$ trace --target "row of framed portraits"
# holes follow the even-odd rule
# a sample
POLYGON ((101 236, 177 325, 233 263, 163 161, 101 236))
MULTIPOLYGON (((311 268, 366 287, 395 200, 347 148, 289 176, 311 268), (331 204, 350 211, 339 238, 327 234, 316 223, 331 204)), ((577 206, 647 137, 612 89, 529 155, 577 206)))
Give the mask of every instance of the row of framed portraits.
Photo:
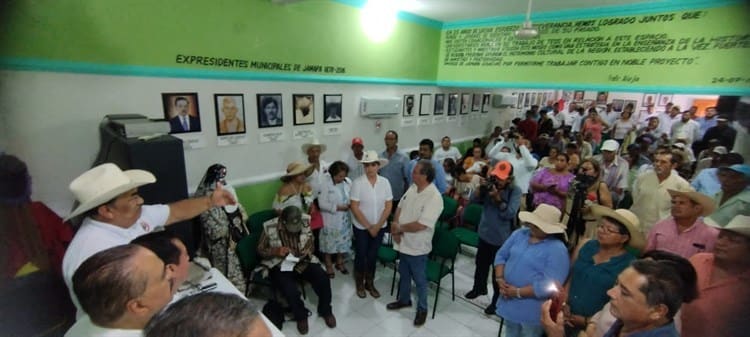
POLYGON ((451 93, 447 94, 448 98, 446 103, 446 94, 443 93, 433 94, 424 93, 419 95, 419 106, 416 105, 416 99, 414 94, 408 94, 403 96, 403 117, 413 117, 418 110, 418 116, 440 115, 447 114, 449 116, 460 114, 468 114, 473 111, 474 112, 488 113, 490 106, 490 93, 460 93, 451 93))
POLYGON ((521 92, 516 94, 517 96, 516 108, 529 108, 534 105, 540 106, 544 106, 550 100, 554 99, 554 92, 521 92))
MULTIPOLYGON (((201 132, 200 115, 197 93, 162 93, 162 99, 165 119, 170 122, 171 133, 178 133, 201 132)), ((222 135, 241 134, 246 132, 246 108, 243 94, 225 93, 214 94, 214 111, 217 134, 222 135)), ((282 127, 284 123, 283 94, 256 94, 256 112, 258 127, 263 128, 282 127)), ((315 94, 292 94, 293 125, 308 125, 315 124, 315 94)), ((324 94, 323 99, 323 123, 342 123, 342 94, 324 94)))

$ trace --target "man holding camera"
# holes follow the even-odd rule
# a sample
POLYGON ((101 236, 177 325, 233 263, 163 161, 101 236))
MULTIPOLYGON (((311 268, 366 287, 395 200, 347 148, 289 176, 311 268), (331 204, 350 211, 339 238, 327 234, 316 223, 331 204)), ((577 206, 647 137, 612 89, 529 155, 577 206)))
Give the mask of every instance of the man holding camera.
MULTIPOLYGON (((483 210, 480 222, 478 227, 479 243, 475 259, 475 265, 474 284, 471 291, 464 295, 468 299, 473 299, 481 295, 487 294, 487 283, 488 269, 492 268, 493 280, 495 276, 493 265, 496 253, 512 232, 513 223, 521 203, 521 190, 513 182, 513 167, 509 161, 499 161, 488 175, 488 179, 484 180, 480 188, 475 191, 472 197, 472 202, 482 203, 483 210)), ((496 282, 492 282, 493 288, 493 300, 484 312, 489 315, 494 314, 496 310, 495 304, 499 295, 499 289, 496 282)))

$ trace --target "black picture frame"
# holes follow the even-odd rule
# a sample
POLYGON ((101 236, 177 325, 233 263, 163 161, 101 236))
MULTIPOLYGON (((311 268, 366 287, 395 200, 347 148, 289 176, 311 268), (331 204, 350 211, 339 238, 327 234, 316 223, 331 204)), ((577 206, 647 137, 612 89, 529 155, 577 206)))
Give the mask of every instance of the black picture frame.
POLYGON ((295 126, 302 125, 310 125, 315 123, 315 115, 314 106, 315 108, 314 99, 315 101, 314 94, 292 94, 293 112, 293 121, 295 126))
POLYGON ((625 100, 624 102, 623 109, 624 111, 624 107, 628 105, 630 103, 632 103, 633 107, 633 112, 631 113, 635 114, 638 108, 638 101, 636 100, 625 100))
POLYGON ((449 116, 453 116, 457 115, 459 107, 459 97, 458 93, 451 93, 449 94, 447 114, 449 116))
POLYGON ((431 103, 432 94, 426 93, 422 93, 424 94, 420 94, 420 99, 419 116, 427 116, 431 115, 432 101, 431 103))
POLYGON ((324 123, 341 123, 343 118, 342 101, 343 99, 341 94, 324 94, 324 123))
POLYGON ((524 98, 525 94, 523 92, 519 92, 521 93, 518 93, 517 100, 516 108, 523 108, 524 104, 524 98))
POLYGON ((491 94, 487 93, 486 93, 482 95, 482 100, 481 113, 488 113, 491 104, 490 99, 491 101, 491 94))
POLYGON ((585 96, 585 91, 581 90, 577 90, 579 91, 574 91, 573 98, 572 100, 575 102, 580 102, 584 100, 585 96))
POLYGON ((434 101, 434 106, 433 115, 443 115, 445 106, 445 94, 441 93, 437 93, 439 94, 435 94, 434 101))
POLYGON ((609 92, 605 91, 598 91, 597 93, 596 100, 596 104, 599 105, 606 105, 608 98, 608 96, 609 92))
POLYGON ((413 94, 408 94, 403 96, 403 111, 402 113, 403 117, 410 117, 414 115, 414 108, 415 102, 414 100, 415 98, 413 94))
POLYGON ((469 93, 463 93, 461 96, 461 105, 460 114, 464 115, 469 113, 471 108, 472 100, 472 95, 469 93))
POLYGON ((669 94, 659 94, 656 106, 659 107, 665 107, 668 103, 672 101, 673 95, 669 94))
POLYGON ((257 119, 259 128, 279 127, 283 126, 283 115, 282 94, 279 93, 275 94, 264 94, 260 93, 256 95, 257 119), (269 106, 271 110, 265 111, 264 106, 269 106), (272 110, 271 104, 275 104, 276 110, 272 110))
POLYGON ((611 101, 613 111, 618 112, 622 112, 622 111, 624 107, 624 100, 620 99, 613 99, 612 102, 611 101))
POLYGON ((169 121, 170 127, 170 134, 192 133, 202 131, 199 108, 198 95, 195 91, 190 93, 162 93, 162 100, 165 120, 169 121), (188 129, 185 129, 183 122, 177 115, 181 113, 179 111, 185 112, 187 119, 188 129))
POLYGON ((240 134, 246 133, 246 123, 245 112, 244 95, 242 94, 224 93, 218 93, 214 95, 215 118, 217 135, 221 136, 225 135, 240 134), (227 118, 227 114, 231 114, 234 109, 234 116, 230 118, 227 118), (237 120, 237 125, 235 126, 232 120, 237 120))
POLYGON ((478 93, 474 93, 472 96, 472 111, 477 112, 478 112, 481 110, 481 106, 482 100, 481 102, 482 96, 482 95, 478 93))

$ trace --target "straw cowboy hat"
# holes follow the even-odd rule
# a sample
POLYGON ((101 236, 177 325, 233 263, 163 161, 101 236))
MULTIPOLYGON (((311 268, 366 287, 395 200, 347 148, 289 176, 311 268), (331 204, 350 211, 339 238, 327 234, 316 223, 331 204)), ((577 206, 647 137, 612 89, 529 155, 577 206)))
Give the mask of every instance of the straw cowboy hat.
POLYGON ((555 234, 562 233, 567 239, 566 230, 566 226, 560 222, 561 215, 561 211, 557 208, 553 206, 545 204, 541 204, 532 212, 522 211, 518 214, 521 221, 531 223, 547 234, 555 234))
POLYGON ((700 216, 707 216, 713 213, 715 209, 715 204, 713 199, 699 192, 691 191, 680 191, 668 189, 668 193, 674 198, 676 196, 681 196, 685 197, 698 204, 702 206, 703 210, 700 216))
POLYGON ((90 169, 79 176, 70 183, 69 189, 80 203, 76 209, 63 220, 66 221, 72 218, 111 200, 123 193, 140 186, 156 182, 155 176, 148 171, 135 169, 123 171, 117 165, 110 163, 105 163, 90 169))
POLYGON ((321 153, 326 151, 327 147, 325 144, 320 143, 318 139, 314 138, 310 143, 306 143, 301 146, 301 149, 304 154, 307 155, 307 152, 310 147, 316 146, 320 147, 321 151, 321 153))
POLYGON ((363 158, 359 161, 364 164, 369 163, 378 162, 381 167, 385 165, 389 162, 387 159, 380 159, 376 151, 372 150, 369 150, 364 152, 363 158))
POLYGON ((313 171, 314 167, 309 164, 304 164, 296 161, 291 163, 287 166, 286 173, 282 178, 293 177, 302 174, 309 176, 313 171))
POLYGON ((704 222, 708 225, 720 229, 732 231, 740 234, 747 237, 750 237, 750 216, 744 215, 736 215, 726 226, 722 226, 714 220, 710 218, 704 218, 704 222))
POLYGON ((636 249, 641 250, 645 248, 646 243, 644 235, 640 230, 640 222, 637 216, 632 212, 626 209, 618 209, 614 210, 608 207, 594 204, 590 206, 593 215, 599 218, 607 217, 614 219, 625 226, 629 233, 630 238, 628 245, 636 249))

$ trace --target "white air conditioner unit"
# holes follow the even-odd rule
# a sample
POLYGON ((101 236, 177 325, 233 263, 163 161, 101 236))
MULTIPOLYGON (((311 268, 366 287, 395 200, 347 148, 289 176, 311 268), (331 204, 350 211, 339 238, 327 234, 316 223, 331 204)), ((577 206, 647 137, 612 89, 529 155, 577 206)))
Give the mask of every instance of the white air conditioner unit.
POLYGON ((492 98, 492 107, 495 108, 500 108, 514 106, 516 105, 517 97, 512 95, 493 95, 492 98))
POLYGON ((401 113, 402 105, 401 98, 396 97, 394 98, 372 98, 362 97, 360 101, 360 116, 367 118, 388 118, 393 116, 397 116, 401 113))

